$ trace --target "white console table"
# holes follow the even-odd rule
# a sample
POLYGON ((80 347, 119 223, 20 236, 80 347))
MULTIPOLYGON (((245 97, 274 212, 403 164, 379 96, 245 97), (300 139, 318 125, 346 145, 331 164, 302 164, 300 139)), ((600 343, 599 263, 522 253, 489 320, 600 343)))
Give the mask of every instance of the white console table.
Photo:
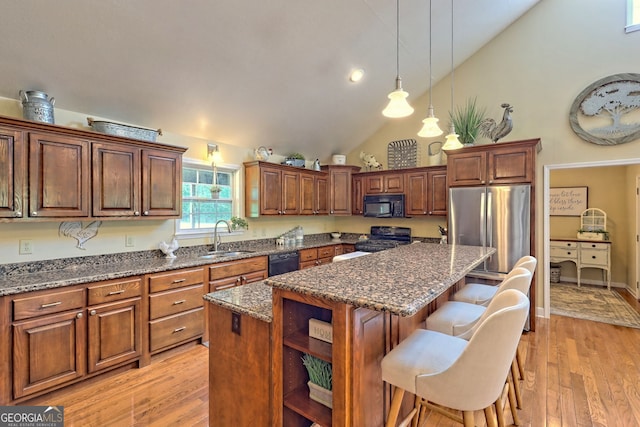
POLYGON ((577 272, 577 284, 580 288, 581 280, 581 268, 595 268, 603 270, 606 275, 607 288, 610 289, 611 281, 611 241, 601 241, 570 239, 551 239, 550 244, 550 261, 556 263, 567 261, 575 263, 577 272))

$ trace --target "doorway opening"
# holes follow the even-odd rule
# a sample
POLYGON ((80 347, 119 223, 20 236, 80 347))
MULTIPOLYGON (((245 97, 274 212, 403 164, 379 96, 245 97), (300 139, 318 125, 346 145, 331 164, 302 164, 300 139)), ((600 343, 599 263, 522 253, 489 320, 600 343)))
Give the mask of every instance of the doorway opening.
MULTIPOLYGON (((550 295, 550 269, 546 266, 550 266, 550 242, 551 238, 550 215, 549 209, 551 172, 555 170, 597 167, 624 166, 640 165, 640 159, 636 158, 634 159, 625 159, 610 161, 605 161, 549 165, 543 166, 543 249, 544 252, 543 267, 543 316, 549 319, 551 306, 550 295)), ((635 248, 635 253, 636 267, 632 270, 628 271, 629 281, 633 280, 633 286, 630 282, 629 286, 631 293, 635 289, 635 298, 639 298, 636 283, 640 274, 640 243, 636 242, 636 237, 640 232, 640 200, 636 199, 636 209, 629 215, 635 215, 635 221, 629 222, 637 225, 628 231, 636 234, 632 237, 637 244, 630 246, 635 248)), ((635 182, 640 185, 640 177, 637 177, 635 182)))

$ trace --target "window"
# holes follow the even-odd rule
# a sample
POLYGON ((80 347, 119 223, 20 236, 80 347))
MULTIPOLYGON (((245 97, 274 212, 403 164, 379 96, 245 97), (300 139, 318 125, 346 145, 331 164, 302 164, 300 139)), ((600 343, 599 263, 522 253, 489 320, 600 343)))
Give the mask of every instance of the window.
POLYGON ((640 30, 640 0, 628 0, 627 15, 627 24, 625 30, 627 33, 640 30))
POLYGON ((237 167, 226 165, 216 168, 216 185, 223 189, 217 196, 210 191, 213 184, 213 172, 211 164, 185 159, 183 163, 182 206, 182 218, 176 222, 176 234, 191 234, 195 235, 211 232, 216 222, 221 219, 228 220, 235 215, 234 210, 235 206, 234 199, 236 184, 237 167))

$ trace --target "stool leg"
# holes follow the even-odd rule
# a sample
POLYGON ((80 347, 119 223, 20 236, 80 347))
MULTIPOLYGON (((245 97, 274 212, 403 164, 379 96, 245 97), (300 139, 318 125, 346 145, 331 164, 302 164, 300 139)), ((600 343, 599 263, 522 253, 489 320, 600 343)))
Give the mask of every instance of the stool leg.
POLYGON ((491 406, 488 407, 484 409, 485 418, 487 423, 487 427, 497 427, 496 422, 496 418, 494 414, 491 406))
POLYGON ((503 410, 504 412, 504 408, 502 404, 502 396, 500 396, 494 405, 495 407, 497 421, 498 427, 505 427, 506 425, 503 410))
POLYGON ((515 363, 515 358, 511 366, 511 374, 515 396, 516 396, 517 408, 521 409, 522 407, 522 398, 521 394, 519 381, 517 380, 516 379, 517 372, 518 370, 515 363))
POLYGON ((387 420, 386 427, 395 427, 400 409, 405 390, 396 386, 394 389, 393 397, 388 416, 387 420))
POLYGON ((464 427, 475 427, 475 420, 473 411, 463 411, 463 423, 464 427))
POLYGON ((524 366, 521 353, 519 347, 516 351, 516 361, 519 371, 519 376, 521 380, 524 380, 524 366))
POLYGON ((516 398, 514 389, 513 384, 514 380, 512 376, 508 376, 508 395, 509 403, 514 425, 520 425, 520 422, 516 407, 517 403, 516 402, 516 398))

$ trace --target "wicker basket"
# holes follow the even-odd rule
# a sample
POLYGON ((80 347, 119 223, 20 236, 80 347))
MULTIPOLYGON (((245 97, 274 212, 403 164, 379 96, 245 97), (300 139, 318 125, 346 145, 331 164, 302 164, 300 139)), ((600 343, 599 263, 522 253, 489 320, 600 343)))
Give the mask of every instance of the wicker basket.
POLYGON ((550 282, 553 283, 558 283, 560 282, 561 272, 561 267, 556 265, 552 265, 551 267, 550 265, 550 282))

